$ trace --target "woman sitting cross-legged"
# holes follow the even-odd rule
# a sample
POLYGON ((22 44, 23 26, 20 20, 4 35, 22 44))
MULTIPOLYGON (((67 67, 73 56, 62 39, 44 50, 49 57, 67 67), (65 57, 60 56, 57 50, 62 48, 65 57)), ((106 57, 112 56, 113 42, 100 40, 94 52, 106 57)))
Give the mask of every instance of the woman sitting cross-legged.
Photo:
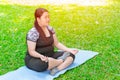
POLYGON ((77 50, 75 50, 68 48, 59 42, 57 39, 54 29, 50 26, 49 25, 50 20, 48 11, 46 9, 42 8, 37 8, 39 9, 36 9, 34 14, 35 18, 34 26, 30 29, 28 33, 26 38, 27 40, 27 52, 25 58, 25 63, 28 68, 35 71, 40 72, 47 70, 50 70, 50 74, 53 75, 58 72, 64 69, 70 65, 71 64, 72 64, 75 58, 75 54, 79 51, 77 50), (61 52, 57 51, 59 52, 54 52, 54 47, 59 48, 57 49, 62 50, 61 52))

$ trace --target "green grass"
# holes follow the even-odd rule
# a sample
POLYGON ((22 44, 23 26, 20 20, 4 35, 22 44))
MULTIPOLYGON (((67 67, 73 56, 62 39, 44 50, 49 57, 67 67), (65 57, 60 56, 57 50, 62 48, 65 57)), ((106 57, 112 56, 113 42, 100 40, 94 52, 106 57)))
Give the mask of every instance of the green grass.
POLYGON ((15 70, 24 65, 24 58, 26 50, 26 34, 28 31, 33 25, 34 19, 34 10, 39 7, 42 7, 48 9, 50 14, 51 19, 51 23, 50 24, 55 30, 58 38, 60 42, 61 42, 67 46, 86 50, 90 50, 99 52, 99 55, 98 55, 85 63, 84 64, 66 72, 65 74, 55 79, 56 80, 119 80, 120 78, 120 18, 120 2, 117 0, 113 0, 111 5, 105 6, 93 6, 95 7, 89 6, 68 5, 55 6, 51 5, 46 5, 30 6, 20 5, 0 4, 0 75, 4 74, 10 71, 15 70))

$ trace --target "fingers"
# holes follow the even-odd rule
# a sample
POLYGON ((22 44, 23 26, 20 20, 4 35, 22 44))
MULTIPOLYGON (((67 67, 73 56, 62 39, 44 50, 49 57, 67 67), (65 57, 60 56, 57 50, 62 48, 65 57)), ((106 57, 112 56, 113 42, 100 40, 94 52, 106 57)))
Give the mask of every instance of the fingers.
POLYGON ((79 52, 77 51, 79 50, 74 50, 75 53, 79 52))
POLYGON ((78 50, 71 50, 71 53, 75 55, 76 54, 78 53, 78 50))
POLYGON ((40 57, 42 61, 48 62, 48 57, 42 55, 41 57, 40 57))
POLYGON ((45 62, 48 62, 48 58, 49 57, 45 56, 45 62))

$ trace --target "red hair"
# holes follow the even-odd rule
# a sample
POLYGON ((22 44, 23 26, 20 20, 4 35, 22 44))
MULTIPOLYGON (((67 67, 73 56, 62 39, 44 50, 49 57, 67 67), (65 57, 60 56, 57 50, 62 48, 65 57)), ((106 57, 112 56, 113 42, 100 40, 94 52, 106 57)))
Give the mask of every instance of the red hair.
POLYGON ((49 11, 43 8, 37 8, 35 11, 34 15, 36 20, 38 16, 40 18, 44 12, 48 12, 49 11))
POLYGON ((38 24, 37 18, 41 18, 41 17, 44 12, 48 12, 49 11, 43 8, 37 8, 35 11, 34 15, 35 19, 34 25, 37 30, 38 31, 40 36, 45 40, 46 40, 44 36, 45 36, 44 32, 43 31, 39 25, 38 24))

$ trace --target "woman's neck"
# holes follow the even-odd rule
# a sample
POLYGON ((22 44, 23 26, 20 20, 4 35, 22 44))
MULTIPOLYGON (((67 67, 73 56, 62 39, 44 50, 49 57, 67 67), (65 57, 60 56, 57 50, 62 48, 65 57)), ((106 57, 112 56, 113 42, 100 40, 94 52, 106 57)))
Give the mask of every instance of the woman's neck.
POLYGON ((39 28, 40 26, 42 30, 44 30, 48 27, 46 26, 44 26, 39 23, 38 22, 39 28))
POLYGON ((38 24, 40 28, 41 26, 41 28, 44 33, 46 37, 50 37, 50 34, 48 30, 47 26, 43 26, 39 24, 38 24))

